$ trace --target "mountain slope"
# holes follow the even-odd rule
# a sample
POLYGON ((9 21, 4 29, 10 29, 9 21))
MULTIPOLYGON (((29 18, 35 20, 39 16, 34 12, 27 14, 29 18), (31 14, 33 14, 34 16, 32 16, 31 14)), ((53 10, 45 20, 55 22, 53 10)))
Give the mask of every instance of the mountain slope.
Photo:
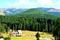
POLYGON ((9 8, 5 10, 2 12, 6 15, 14 15, 18 13, 20 13, 28 9, 17 9, 13 8, 9 8))
POLYGON ((22 14, 46 14, 46 13, 40 10, 36 9, 30 9, 21 13, 22 14))
POLYGON ((37 17, 50 19, 56 19, 57 17, 53 15, 49 14, 46 12, 41 11, 37 9, 30 9, 28 10, 23 12, 15 15, 15 16, 26 17, 37 17))
POLYGON ((60 12, 60 9, 51 9, 49 10, 47 11, 49 12, 60 12))
POLYGON ((60 17, 60 9, 50 8, 38 8, 38 10, 41 10, 48 13, 49 14, 50 14, 60 17))
MULTIPOLYGON (((2 11, 3 14, 5 14, 5 15, 15 15, 15 14, 20 14, 20 13, 23 13, 23 12, 28 11, 29 14, 33 14, 31 13, 32 11, 31 9, 20 9, 20 8, 19 9, 16 9, 16 8, 4 8, 4 9, 2 8, 2 9, 0 9, 0 11, 2 11), (31 10, 30 13, 29 10, 31 10)), ((41 11, 47 12, 48 14, 55 15, 55 16, 60 16, 60 11, 59 11, 60 9, 54 9, 54 8, 43 8, 41 7, 41 8, 34 8, 33 10, 36 11, 36 15, 38 11, 42 12, 41 11), (35 10, 35 9, 37 9, 35 10), (37 10, 39 10, 37 11, 37 10), (58 10, 56 11, 56 10, 58 10), (54 12, 53 12, 54 11, 54 12)), ((26 14, 26 13, 25 13, 26 14)), ((35 14, 35 13, 34 14, 35 14)), ((44 14, 44 13, 43 14, 44 14)))

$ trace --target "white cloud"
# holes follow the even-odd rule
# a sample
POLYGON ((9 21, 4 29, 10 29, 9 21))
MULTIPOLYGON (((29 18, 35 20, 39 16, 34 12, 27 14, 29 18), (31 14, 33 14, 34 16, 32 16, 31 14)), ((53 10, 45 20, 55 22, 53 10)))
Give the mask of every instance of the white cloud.
POLYGON ((20 0, 17 2, 12 3, 15 5, 13 6, 16 6, 29 3, 29 1, 27 0, 20 0))
POLYGON ((54 7, 55 8, 56 8, 60 9, 60 0, 59 0, 55 2, 54 7))
POLYGON ((15 8, 22 7, 20 8, 24 7, 26 8, 31 7, 35 7, 33 6, 37 4, 35 2, 31 2, 28 0, 18 0, 18 1, 13 3, 7 2, 6 1, 6 5, 8 5, 10 7, 17 7, 15 8))
POLYGON ((36 4, 36 2, 31 2, 28 0, 19 0, 18 2, 14 2, 13 5, 13 6, 18 7, 23 7, 30 8, 35 6, 36 4))
POLYGON ((46 7, 52 7, 53 5, 53 4, 52 0, 40 0, 36 1, 42 6, 46 6, 44 7, 48 6, 46 7))
POLYGON ((31 0, 19 0, 17 1, 12 3, 8 2, 5 3, 10 7, 21 8, 27 8, 40 7, 54 7, 52 8, 60 7, 60 0, 58 1, 55 2, 57 3, 53 3, 53 0, 39 0, 31 2, 29 1, 31 0))
POLYGON ((6 11, 8 13, 12 13, 10 11, 6 11))

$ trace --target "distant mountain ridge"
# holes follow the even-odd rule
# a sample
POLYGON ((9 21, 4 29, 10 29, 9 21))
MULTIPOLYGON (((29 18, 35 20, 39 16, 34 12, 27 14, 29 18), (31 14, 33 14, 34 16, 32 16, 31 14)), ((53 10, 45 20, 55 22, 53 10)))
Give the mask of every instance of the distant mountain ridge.
MULTIPOLYGON (((0 8, 0 12, 1 10, 3 14, 8 15, 12 15, 19 14, 25 11, 29 10, 31 9, 22 9, 10 8, 0 8)), ((60 16, 60 9, 48 8, 33 8, 40 11, 48 12, 46 13, 51 14, 58 16, 60 16)))
POLYGON ((43 18, 50 19, 54 19, 58 18, 58 17, 51 14, 49 14, 46 12, 41 11, 37 9, 30 9, 28 10, 18 14, 12 16, 21 17, 32 17, 43 18))
POLYGON ((26 10, 27 9, 16 9, 12 8, 14 9, 8 9, 3 12, 7 15, 13 15, 19 13, 20 13, 26 10))
POLYGON ((28 9, 22 9, 10 8, 0 8, 0 11, 6 15, 15 15, 16 14, 24 11, 28 9))
POLYGON ((48 13, 49 14, 55 15, 56 16, 60 16, 60 9, 50 8, 38 8, 38 9, 48 13))
POLYGON ((60 12, 60 9, 51 9, 49 10, 47 11, 49 12, 60 12))

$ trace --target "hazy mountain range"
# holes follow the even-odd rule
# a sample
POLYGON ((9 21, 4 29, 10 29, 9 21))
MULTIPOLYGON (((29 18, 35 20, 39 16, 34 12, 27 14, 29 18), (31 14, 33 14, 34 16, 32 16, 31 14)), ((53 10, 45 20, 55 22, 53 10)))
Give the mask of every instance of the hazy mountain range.
MULTIPOLYGON (((22 9, 10 8, 0 8, 0 15, 13 15, 22 13, 22 12, 30 10, 31 9, 22 9)), ((47 12, 48 14, 52 14, 56 16, 60 16, 60 9, 48 8, 34 8, 35 10, 44 11, 42 12, 47 12)))

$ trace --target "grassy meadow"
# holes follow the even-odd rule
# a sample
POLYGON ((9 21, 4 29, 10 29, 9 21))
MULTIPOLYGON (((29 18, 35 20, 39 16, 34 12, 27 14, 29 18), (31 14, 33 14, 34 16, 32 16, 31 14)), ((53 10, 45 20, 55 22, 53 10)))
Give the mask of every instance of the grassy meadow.
MULTIPOLYGON (((12 36, 10 37, 10 40, 36 40, 36 37, 35 36, 37 32, 34 31, 27 31, 27 30, 22 31, 22 36, 21 37, 14 37, 14 36, 12 36)), ((52 34, 49 34, 44 32, 39 32, 40 35, 40 38, 41 40, 45 38, 54 38, 52 34), (41 39, 42 38, 42 39, 41 39)), ((8 37, 10 35, 6 33, 1 33, 4 37, 8 37)))

